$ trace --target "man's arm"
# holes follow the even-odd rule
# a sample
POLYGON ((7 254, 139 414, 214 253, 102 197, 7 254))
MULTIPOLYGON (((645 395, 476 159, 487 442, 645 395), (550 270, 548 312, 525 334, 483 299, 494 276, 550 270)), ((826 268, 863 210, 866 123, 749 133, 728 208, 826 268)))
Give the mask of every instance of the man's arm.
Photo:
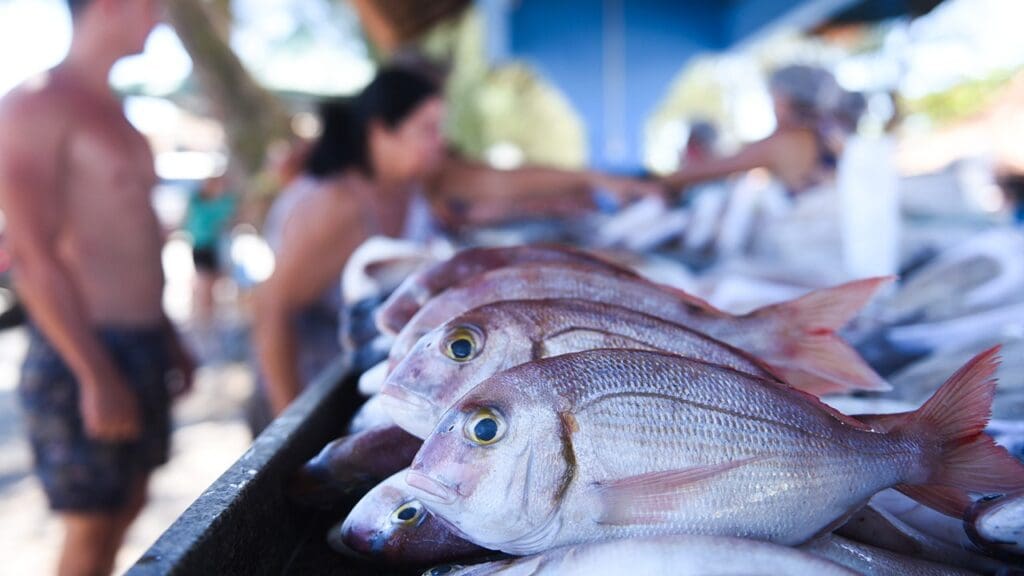
POLYGON ((169 382, 169 391, 172 397, 178 397, 184 395, 192 389, 196 367, 194 359, 173 323, 164 313, 162 321, 172 373, 167 375, 173 379, 169 382))
POLYGON ((295 314, 318 299, 341 274, 341 269, 331 262, 345 261, 360 241, 358 221, 349 213, 340 213, 337 208, 321 206, 322 198, 314 198, 297 207, 286 223, 282 236, 282 243, 276 256, 274 272, 257 290, 253 337, 260 367, 266 380, 268 394, 273 414, 278 415, 300 394, 301 386, 297 356, 297 336, 292 322, 295 314))
POLYGON ((25 98, 7 102, 0 110, 0 204, 6 216, 6 242, 12 257, 15 286, 33 321, 57 350, 78 380, 83 421, 88 435, 103 440, 120 440, 134 438, 139 432, 138 405, 119 372, 93 332, 78 290, 57 254, 57 240, 65 215, 60 180, 64 165, 65 126, 57 113, 25 98))
POLYGON ((774 136, 748 145, 733 155, 720 158, 712 158, 682 169, 664 178, 665 185, 674 190, 702 182, 725 177, 736 173, 763 167, 771 168, 774 163, 774 154, 773 150, 777 148, 774 136))
POLYGON ((658 192, 650 183, 594 172, 531 166, 510 170, 498 170, 485 165, 450 156, 445 162, 440 174, 431 187, 435 202, 441 204, 441 210, 449 224, 489 224, 509 219, 540 216, 557 217, 568 217, 580 215, 594 209, 593 193, 600 188, 623 198, 658 192))

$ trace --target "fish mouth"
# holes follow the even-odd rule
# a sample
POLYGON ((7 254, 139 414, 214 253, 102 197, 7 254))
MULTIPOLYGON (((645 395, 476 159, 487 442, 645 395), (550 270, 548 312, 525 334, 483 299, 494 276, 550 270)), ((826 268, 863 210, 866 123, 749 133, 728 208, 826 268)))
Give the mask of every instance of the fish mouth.
POLYGON ((457 494, 456 490, 433 478, 419 471, 410 470, 405 477, 406 483, 411 487, 429 496, 423 499, 443 504, 451 504, 455 502, 457 498, 457 494))
POLYGON ((385 385, 381 390, 380 395, 386 406, 400 407, 406 410, 411 409, 419 411, 426 411, 430 409, 432 405, 428 400, 417 394, 395 385, 385 385))
POLYGON ((335 551, 345 556, 356 559, 365 560, 368 558, 367 551, 360 541, 355 531, 350 527, 347 521, 339 525, 335 525, 329 533, 327 540, 330 547, 335 551))
POLYGON ((435 425, 432 404, 421 397, 403 390, 386 388, 379 394, 381 403, 387 413, 394 419, 395 423, 411 434, 420 438, 427 438, 435 425))

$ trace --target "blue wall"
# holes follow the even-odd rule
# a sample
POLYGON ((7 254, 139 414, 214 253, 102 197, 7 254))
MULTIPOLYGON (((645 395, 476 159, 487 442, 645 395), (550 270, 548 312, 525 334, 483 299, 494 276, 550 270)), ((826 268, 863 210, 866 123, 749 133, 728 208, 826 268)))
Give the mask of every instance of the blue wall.
POLYGON ((709 0, 690 2, 675 0, 483 0, 489 20, 501 19, 503 26, 487 28, 503 36, 496 42, 508 56, 527 61, 543 76, 562 90, 582 117, 587 127, 590 164, 595 167, 625 172, 640 170, 645 121, 665 94, 670 83, 688 60, 701 52, 722 51, 774 23, 788 18, 794 25, 810 25, 834 7, 850 4, 850 0, 709 0))

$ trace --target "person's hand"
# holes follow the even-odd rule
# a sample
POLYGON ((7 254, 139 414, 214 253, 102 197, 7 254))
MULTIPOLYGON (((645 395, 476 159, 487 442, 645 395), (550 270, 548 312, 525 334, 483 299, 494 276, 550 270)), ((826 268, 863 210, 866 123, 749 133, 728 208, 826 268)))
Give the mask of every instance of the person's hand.
POLYGON ((103 375, 95 376, 80 380, 79 406, 86 435, 96 440, 114 442, 124 442, 137 439, 141 432, 141 419, 138 399, 120 373, 115 369, 108 369, 103 375))
POLYGON ((663 196, 667 191, 661 182, 636 178, 614 176, 606 174, 596 174, 592 176, 592 181, 595 188, 602 190, 612 195, 622 204, 627 204, 639 199, 650 196, 663 196))
POLYGON ((173 334, 169 346, 169 352, 171 364, 171 369, 167 375, 167 382, 168 390, 172 398, 178 398, 192 391, 196 369, 196 362, 190 353, 181 342, 178 336, 173 334))

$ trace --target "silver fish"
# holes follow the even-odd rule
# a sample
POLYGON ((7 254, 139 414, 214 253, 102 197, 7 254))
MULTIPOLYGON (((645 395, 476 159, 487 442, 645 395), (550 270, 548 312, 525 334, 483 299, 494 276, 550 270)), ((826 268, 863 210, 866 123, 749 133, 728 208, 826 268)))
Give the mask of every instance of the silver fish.
POLYGON ((354 507, 343 522, 330 530, 327 541, 336 549, 354 551, 370 558, 394 565, 427 565, 482 557, 494 553, 469 542, 460 536, 451 526, 431 514, 418 500, 411 496, 404 480, 405 469, 383 481, 364 496, 354 507))
POLYGON ((1024 491, 993 498, 980 500, 971 507, 964 520, 965 529, 973 542, 987 550, 1015 555, 1018 561, 1024 563, 1024 491))
POLYGON ((380 307, 376 314, 376 322, 382 332, 397 334, 427 301, 449 288, 463 283, 471 278, 488 271, 518 264, 547 262, 556 263, 576 263, 609 273, 636 276, 631 270, 580 250, 560 245, 524 245, 508 247, 474 248, 463 250, 447 260, 426 268, 407 278, 380 307))
POLYGON ((846 538, 903 555, 986 573, 997 572, 1006 567, 1004 563, 984 555, 972 544, 963 528, 963 521, 939 513, 916 502, 893 490, 885 490, 874 496, 867 506, 858 511, 841 527, 834 533, 846 538))
POLYGON ((628 308, 686 326, 748 352, 765 363, 789 384, 819 394, 857 389, 888 390, 888 386, 835 331, 855 315, 888 278, 872 278, 814 292, 792 301, 764 307, 740 316, 728 314, 685 292, 639 279, 608 274, 588 268, 564 264, 532 264, 498 269, 475 277, 465 284, 447 290, 424 305, 402 330, 393 345, 389 359, 393 368, 412 349, 418 339, 434 328, 469 309, 503 300, 565 298, 583 299, 628 308))
POLYGON ((425 335, 387 377, 380 398, 397 424, 416 435, 425 438, 448 407, 475 385, 495 373, 537 359, 590 349, 615 348, 659 350, 718 364, 759 377, 775 378, 760 362, 735 348, 682 326, 624 308, 583 300, 554 299, 497 302, 476 308, 453 319, 425 335))
POLYGON ((952 376, 930 401, 887 433, 874 432, 862 423, 833 411, 811 395, 726 368, 661 353, 631 350, 586 351, 536 361, 495 375, 468 392, 444 415, 415 458, 406 479, 415 496, 478 545, 515 554, 535 553, 560 545, 633 536, 681 532, 739 536, 796 545, 837 526, 876 492, 894 485, 950 515, 961 515, 968 502, 965 491, 989 493, 1024 487, 1024 467, 982 433, 990 409, 997 348, 979 356, 952 376))
POLYGON ((439 566, 424 572, 422 576, 621 576, 625 574, 633 576, 779 576, 855 576, 857 572, 803 551, 764 542, 736 538, 693 535, 674 535, 648 538, 621 540, 553 549, 538 555, 467 566, 439 566))
POLYGON ((832 535, 828 535, 799 547, 799 549, 849 568, 864 576, 971 576, 977 573, 945 565, 905 556, 883 549, 863 544, 832 535))

